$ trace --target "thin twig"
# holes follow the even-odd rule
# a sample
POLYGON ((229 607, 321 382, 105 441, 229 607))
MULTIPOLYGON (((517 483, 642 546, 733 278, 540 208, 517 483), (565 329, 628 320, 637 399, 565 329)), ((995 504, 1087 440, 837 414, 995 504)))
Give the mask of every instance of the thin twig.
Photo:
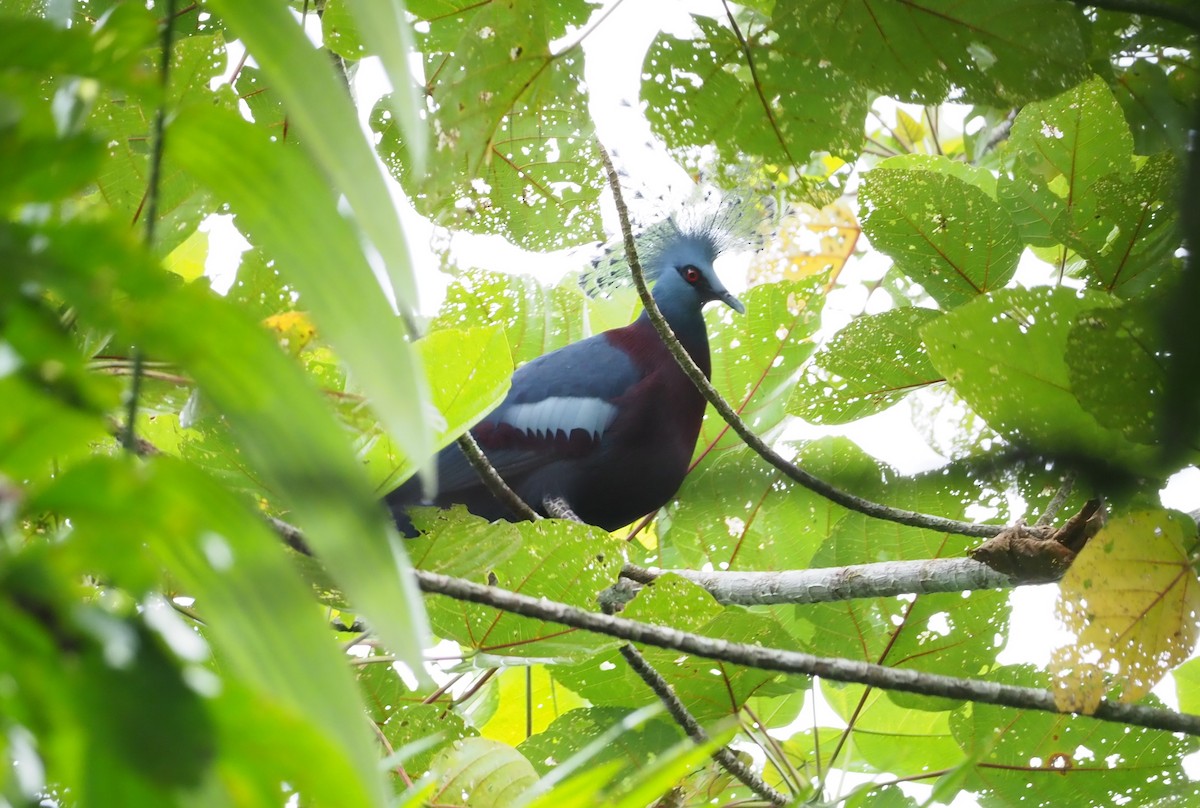
MULTIPOLYGON (((159 81, 165 99, 157 105, 153 128, 153 141, 150 159, 144 227, 144 238, 147 249, 154 245, 161 183, 165 128, 166 106, 165 97, 169 82, 170 62, 175 20, 175 0, 167 0, 165 5, 166 15, 162 23, 159 81)), ((136 419, 140 398, 144 356, 141 348, 135 345, 132 352, 133 370, 126 415, 127 421, 121 440, 123 448, 132 454, 136 454, 136 419)))
POLYGON ((1005 530, 1004 526, 969 523, 882 505, 848 493, 812 475, 783 458, 754 433, 716 390, 681 345, 658 308, 647 286, 637 253, 617 173, 604 146, 598 142, 597 148, 605 167, 619 217, 627 257, 636 287, 647 314, 670 352, 704 397, 748 446, 791 480, 845 508, 879 519, 936 531, 976 537, 991 537, 1005 530))
POLYGON ((542 518, 536 511, 508 486, 499 473, 489 461, 469 431, 463 433, 456 442, 489 491, 515 515, 529 521, 536 521, 542 518))
MULTIPOLYGON (((619 648, 620 653, 629 665, 650 688, 664 705, 672 717, 697 745, 707 744, 711 738, 678 697, 669 683, 651 666, 634 646, 627 644, 619 648)), ((789 798, 763 781, 760 775, 748 766, 726 745, 713 750, 712 756, 719 765, 772 805, 783 806, 789 804, 789 798)))
POLYGON ((1075 483, 1075 472, 1068 472, 1051 500, 1036 523, 1039 526, 1048 526, 1056 517, 1072 491, 1075 483))
MULTIPOLYGON (((1064 715, 1056 706, 1051 691, 923 672, 907 668, 894 668, 853 660, 821 657, 801 652, 725 641, 667 627, 582 610, 572 606, 422 570, 416 570, 417 583, 423 591, 625 640, 760 669, 820 677, 825 679, 918 694, 1064 715)), ((1104 700, 1090 718, 1134 726, 1200 736, 1200 716, 1104 700)))

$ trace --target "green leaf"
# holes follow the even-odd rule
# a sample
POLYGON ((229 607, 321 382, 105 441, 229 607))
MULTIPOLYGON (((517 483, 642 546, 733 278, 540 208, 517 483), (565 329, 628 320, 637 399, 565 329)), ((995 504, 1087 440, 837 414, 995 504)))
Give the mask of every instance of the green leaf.
POLYGON ((862 228, 876 248, 892 257, 900 270, 918 283, 944 308, 952 308, 990 290, 1003 287, 1014 274, 1022 249, 1014 223, 999 204, 980 189, 946 173, 878 168, 867 174, 862 187, 862 228))
POLYGON ((934 155, 919 153, 909 153, 890 157, 880 162, 876 168, 895 169, 902 169, 943 174, 956 178, 983 191, 994 200, 997 196, 997 180, 994 173, 973 163, 952 159, 943 155, 934 155))
MULTIPOLYGON (((522 545, 519 554, 495 553, 493 563, 472 578, 533 597, 542 597, 590 611, 597 611, 597 595, 615 581, 624 561, 623 544, 598 528, 560 520, 541 520, 535 523, 501 524, 499 529, 518 532, 522 545)), ((430 617, 435 633, 485 654, 529 658, 563 657, 572 659, 613 643, 606 638, 470 603, 439 597, 429 600, 430 617)))
MULTIPOLYGON (((415 344, 421 366, 435 371, 429 377, 431 403, 440 415, 434 426, 434 446, 440 449, 461 435, 502 402, 510 387, 512 361, 503 329, 499 325, 462 330, 453 329, 434 331, 415 344)), ((379 441, 364 458, 369 467, 373 462, 376 468, 369 470, 386 472, 383 488, 390 488, 416 470, 412 462, 402 456, 397 458, 393 445, 386 435, 378 435, 379 441)))
MULTIPOLYGON (((798 369, 814 350, 813 336, 818 328, 825 297, 826 278, 822 275, 795 282, 783 282, 756 286, 743 297, 747 312, 740 316, 723 307, 709 309, 709 331, 712 350, 712 380, 717 389, 756 433, 770 435, 784 420, 788 392, 795 386, 798 369)), ((692 465, 697 467, 724 452, 739 449, 743 443, 716 412, 707 407, 692 465)))
POLYGON ((778 19, 747 42, 757 71, 754 77, 745 68, 747 56, 732 30, 704 16, 692 16, 701 36, 684 40, 663 32, 654 40, 643 62, 641 95, 652 128, 682 162, 696 146, 716 147, 723 162, 736 165, 745 154, 781 165, 805 166, 812 152, 827 151, 850 160, 859 152, 863 141, 862 124, 867 108, 867 93, 847 76, 842 66, 823 64, 803 42, 804 28, 811 22, 805 14, 799 13, 778 19))
POLYGON ((342 785, 367 804, 382 804, 382 788, 372 764, 369 740, 358 717, 360 706, 344 664, 306 590, 287 560, 280 542, 253 511, 206 476, 183 463, 164 457, 145 465, 120 457, 97 459, 62 476, 28 505, 30 511, 49 510, 70 518, 73 529, 70 548, 85 569, 114 571, 104 558, 147 553, 192 597, 205 617, 208 636, 231 675, 249 684, 263 701, 307 717, 329 738, 323 754, 332 755, 330 769, 320 770, 327 778, 335 767, 342 785))
POLYGON ((227 197, 250 232, 276 259, 281 269, 295 284, 322 331, 348 365, 393 438, 414 461, 421 462, 432 448, 424 417, 424 406, 428 398, 426 379, 418 368, 402 322, 394 315, 364 255, 354 228, 338 213, 336 195, 320 175, 297 151, 269 142, 261 133, 237 117, 195 107, 182 112, 173 123, 169 149, 176 159, 227 197), (289 218, 279 216, 278 199, 304 199, 289 218))
POLYGON ((854 750, 861 755, 867 769, 875 771, 925 771, 949 768, 961 762, 964 754, 952 736, 950 728, 951 713, 943 711, 923 711, 899 706, 890 699, 887 692, 852 684, 845 684, 820 680, 820 694, 843 720, 853 723, 849 731, 854 750))
POLYGON ((538 777, 530 763, 516 750, 506 744, 483 738, 467 738, 442 751, 435 759, 431 767, 437 774, 438 786, 429 802, 439 804, 469 803, 473 808, 509 808, 521 793, 536 782, 538 777))
POLYGON ((1130 126, 1134 141, 1134 147, 1139 154, 1153 154, 1165 149, 1181 157, 1185 153, 1189 116, 1188 104, 1177 89, 1188 79, 1195 83, 1195 70, 1181 65, 1169 74, 1157 61, 1140 58, 1118 72, 1111 86, 1130 126))
POLYGON ((630 779, 641 770, 644 761, 659 757, 683 737, 681 729, 667 718, 653 718, 633 727, 626 723, 634 715, 632 710, 612 707, 588 707, 571 710, 559 717, 545 730, 532 736, 518 746, 518 750, 530 761, 542 776, 550 774, 561 764, 593 745, 597 739, 605 738, 604 744, 599 749, 591 749, 592 755, 586 762, 588 767, 594 767, 613 761, 621 763, 612 780, 630 779))
POLYGON ((1050 4, 1035 0, 995 0, 985 4, 965 3, 954 0, 916 0, 899 4, 888 0, 809 0, 787 8, 803 25, 802 53, 814 52, 861 83, 903 100, 918 103, 939 103, 951 97, 957 87, 962 89, 956 100, 1009 108, 1057 93, 1089 75, 1081 11, 1060 3, 1050 4))
MULTIPOLYGON (((1040 805, 1093 804, 1129 799, 1143 805, 1162 799, 1167 804, 1187 804, 1173 801, 1181 784, 1193 791, 1195 787, 1179 765, 1183 756, 1197 749, 1197 740, 1155 730, 1135 728, 1073 715, 1020 711, 980 703, 951 715, 951 729, 960 746, 978 758, 962 788, 980 794, 986 804, 1009 805, 1020 802, 1040 805)), ((1004 683, 1046 688, 1048 684, 1045 674, 1024 669, 1009 669, 998 680, 1004 683)), ((1152 695, 1147 706, 1160 706, 1152 695)))
MULTIPOLYGON (((794 647, 795 642, 774 618, 737 607, 721 607, 699 586, 672 575, 665 575, 641 590, 633 602, 622 612, 622 616, 733 642, 775 647, 794 647)), ((734 714, 752 697, 779 676, 775 672, 688 656, 666 649, 645 647, 640 649, 648 662, 670 685, 697 720, 703 723, 734 714)), ((654 693, 616 650, 594 655, 581 664, 556 666, 551 672, 558 680, 597 706, 637 707, 655 702, 654 693)))
POLYGON ((1053 455, 1091 458, 1102 464, 1119 464, 1131 469, 1152 469, 1153 452, 1130 441, 1117 430, 1106 428, 1082 407, 1072 392, 1066 354, 1070 331, 1081 314, 1114 305, 1107 295, 1056 288, 1002 290, 979 299, 926 325, 922 332, 931 362, 973 409, 986 419, 991 427, 1019 446, 1053 455))
MULTIPOLYGON (((800 569, 808 566, 815 551, 836 521, 844 517, 847 511, 784 477, 745 447, 721 455, 690 473, 658 528, 663 567, 699 569, 710 563, 714 569, 766 570, 800 569)), ((885 489, 879 481, 891 478, 846 439, 824 439, 797 450, 794 445, 785 445, 779 450, 796 454, 791 460, 817 476, 865 497, 885 489)))
POLYGON ((1056 222, 1055 233, 1068 246, 1087 260, 1086 271, 1093 284, 1124 297, 1137 295, 1151 287, 1178 264, 1173 257, 1182 244, 1176 223, 1176 208, 1172 203, 1178 196, 1181 165, 1166 152, 1150 157, 1128 181, 1119 175, 1109 175, 1097 181, 1088 195, 1056 222))
POLYGON ((1100 309, 1080 314, 1068 335, 1066 356, 1071 388, 1082 406, 1103 426, 1121 431, 1131 441, 1143 444, 1156 444, 1161 434, 1160 414, 1166 380, 1165 353, 1157 309, 1152 307, 1128 305, 1117 309, 1100 309))
POLYGON ((1107 85, 1100 78, 1092 78, 1067 92, 1048 100, 1025 105, 1013 123, 1008 148, 1014 156, 1011 177, 1001 173, 998 190, 1000 202, 1008 210, 1024 241, 1032 246, 1054 246, 1060 242, 1054 230, 1059 218, 1089 197, 1098 181, 1112 174, 1126 175, 1132 168, 1132 138, 1121 110, 1107 85))
POLYGON ((293 513, 309 542, 385 643, 419 671, 424 632, 423 611, 394 527, 373 496, 364 473, 350 451, 344 434, 304 375, 279 350, 274 341, 227 302, 194 285, 179 287, 173 277, 154 266, 150 259, 105 228, 93 225, 48 227, 34 234, 11 227, 0 241, 0 256, 17 271, 28 270, 37 283, 48 285, 99 326, 121 329, 149 355, 175 361, 190 375, 225 416, 244 453, 242 461, 255 470, 293 513), (115 296, 121 302, 114 312, 109 303, 115 296))
POLYGON ((630 323, 633 306, 629 295, 592 299, 583 294, 575 277, 569 275, 553 287, 543 286, 530 276, 480 270, 472 270, 462 274, 451 285, 430 330, 472 328, 498 324, 504 327, 514 365, 520 365, 534 358, 608 328, 630 323))
POLYGON ((920 336, 920 328, 942 315, 935 310, 916 307, 906 307, 856 318, 817 352, 804 380, 795 387, 788 405, 789 412, 817 424, 838 424, 850 422, 887 409, 913 391, 941 381, 941 376, 929 361, 920 336))
POLYGON ((599 237, 601 230, 597 201, 602 182, 582 71, 582 53, 578 47, 552 52, 551 41, 564 33, 567 21, 582 21, 592 6, 585 0, 551 4, 522 0, 512 4, 483 3, 461 8, 430 2, 409 3, 409 11, 427 19, 429 33, 422 37, 428 86, 425 91, 434 143, 425 171, 419 167, 408 134, 394 122, 391 98, 383 98, 372 117, 371 126, 381 137, 378 147, 381 158, 404 187, 418 211, 441 225, 468 231, 502 235, 525 248, 543 250, 577 245, 599 237))

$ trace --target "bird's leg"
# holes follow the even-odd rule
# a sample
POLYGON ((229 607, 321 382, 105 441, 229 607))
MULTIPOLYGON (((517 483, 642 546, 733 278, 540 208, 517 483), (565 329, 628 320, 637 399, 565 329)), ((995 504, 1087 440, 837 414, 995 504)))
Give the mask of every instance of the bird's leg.
POLYGON ((548 496, 543 499, 542 505, 545 511, 550 517, 554 518, 565 519, 577 522, 583 522, 573 511, 565 498, 559 497, 548 496))

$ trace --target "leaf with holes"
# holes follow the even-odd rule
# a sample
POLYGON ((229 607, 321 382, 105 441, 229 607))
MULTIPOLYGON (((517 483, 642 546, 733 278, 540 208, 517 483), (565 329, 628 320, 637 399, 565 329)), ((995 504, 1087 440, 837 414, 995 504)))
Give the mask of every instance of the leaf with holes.
MULTIPOLYGON (((968 754, 967 771, 960 788, 978 794, 983 805, 997 806, 1122 805, 1189 805, 1195 802, 1196 783, 1185 772, 1179 761, 1198 748, 1196 739, 1165 732, 1099 721, 1083 716, 1019 710, 983 703, 950 714, 950 727, 957 742, 968 754)), ((1049 684, 1046 673, 1029 668, 1003 668, 988 678, 1004 684, 1045 689, 1049 684)), ((1150 695, 1146 707, 1161 708, 1162 702, 1150 695)))
POLYGON ((941 381, 941 376, 929 361, 920 337, 920 328, 940 316, 940 312, 927 308, 906 307, 857 318, 818 351, 803 381, 794 388, 788 407, 791 413, 817 424, 837 424, 849 422, 885 410, 913 391, 941 381))
MULTIPOLYGON (((642 590, 622 613, 622 617, 670 627, 732 642, 778 648, 795 646, 795 641, 773 617, 736 607, 721 607, 703 588, 683 579, 668 574, 642 590)), ((747 701, 779 676, 776 672, 684 655, 674 650, 642 647, 645 660, 665 679, 696 718, 701 723, 734 715, 747 701)), ((551 672, 557 679, 596 706, 634 707, 654 703, 657 698, 616 649, 606 653, 596 654, 581 664, 556 666, 551 672)))
POLYGON ((1099 179, 1087 195, 1065 215, 1056 221, 1054 231, 1061 241, 1086 259, 1086 273, 1091 284, 1127 298, 1142 293, 1177 265, 1173 255, 1181 245, 1181 236, 1176 226, 1177 210, 1171 203, 1179 193, 1181 166, 1173 156, 1165 152, 1147 159, 1132 177, 1126 179, 1117 173, 1099 179))
MULTIPOLYGON (((721 454, 689 474, 658 528, 663 567, 699 569, 709 563, 716 569, 762 570, 798 569, 806 567, 833 524, 846 515, 847 511, 785 477, 746 447, 721 454)), ((794 444, 785 444, 776 448, 798 465, 826 481, 867 498, 884 490, 892 476, 845 438, 828 438, 808 444, 798 451, 794 444)))
POLYGON ((469 805, 475 808, 507 808, 517 803, 518 797, 538 780, 537 774, 527 759, 507 744, 484 738, 467 738, 454 744, 437 755, 430 768, 437 775, 437 787, 426 804, 453 805, 469 805))
POLYGON ((1110 520, 1079 554, 1060 583, 1057 616, 1076 637, 1075 641, 1057 649, 1052 657, 1056 702, 1061 710, 1093 712, 1107 689, 1125 703, 1140 700, 1171 668, 1188 658, 1196 647, 1200 614, 1200 582, 1190 560, 1196 544, 1196 524, 1181 514, 1160 510, 1135 511, 1110 520))
POLYGON ((900 270, 922 286, 943 308, 952 308, 990 290, 1003 287, 1014 274, 1022 248, 1010 216, 986 192, 954 176, 942 172, 879 168, 867 174, 862 186, 863 230, 876 248, 890 256, 900 270))
POLYGON ((1049 4, 1036 0, 993 0, 987 3, 972 3, 959 0, 907 0, 901 4, 891 0, 812 0, 785 6, 802 23, 804 52, 818 52, 838 69, 847 72, 863 84, 904 100, 920 103, 939 103, 957 93, 957 101, 1008 108, 1057 93, 1090 74, 1081 12, 1065 4, 1049 4))
POLYGON ((1007 209, 1026 243, 1040 248, 1060 244, 1055 228, 1058 219, 1088 198, 1099 180, 1113 174, 1126 175, 1132 170, 1132 137, 1122 112, 1111 91, 1102 79, 1095 77, 1054 98, 1025 106, 1014 121, 1007 149, 1014 155, 1011 176, 1001 173, 998 188, 999 202, 1007 209))
POLYGON ((378 151, 384 162, 401 183, 418 211, 441 225, 473 232, 499 234, 528 249, 547 250, 580 244, 600 237, 601 226, 597 201, 602 182, 583 77, 583 53, 578 47, 553 53, 550 42, 566 33, 567 25, 583 22, 592 6, 582 0, 553 4, 520 0, 514 3, 481 3, 455 10, 433 2, 409 3, 408 10, 427 21, 428 30, 417 45, 424 51, 427 99, 433 142, 425 172, 413 170, 411 150, 392 114, 390 97, 382 98, 371 117, 371 126, 379 136, 378 151))
MULTIPOLYGON (((543 520, 536 522, 500 526, 518 532, 522 540, 521 552, 503 557, 500 553, 488 570, 471 575, 471 579, 534 597, 540 597, 595 612, 598 594, 615 581, 624 562, 624 545, 601 529, 562 520, 543 520)), ((486 655, 570 659, 611 646, 615 641, 593 634, 475 604, 435 596, 429 600, 430 620, 436 634, 486 655)))
POLYGON ((1118 430, 1106 427, 1082 407, 1073 394, 1066 354, 1069 334, 1077 319, 1086 312, 1115 305, 1112 297, 1096 292, 1058 288, 1006 289, 981 298, 925 325, 922 331, 930 361, 962 397, 995 430, 1015 444, 1042 453, 1091 458, 1100 463, 1150 471, 1154 470, 1156 453, 1148 447, 1133 443, 1118 430))
POLYGON ((861 129, 866 112, 866 92, 835 66, 824 64, 797 42, 806 23, 798 15, 773 24, 746 41, 756 72, 748 72, 746 53, 734 32, 709 17, 692 16, 701 35, 685 40, 663 33, 654 40, 643 62, 641 94, 651 126, 681 161, 687 161, 689 150, 701 146, 717 149, 723 160, 734 164, 745 154, 783 165, 804 166, 813 151, 827 151, 849 159, 858 153, 863 140, 861 129))

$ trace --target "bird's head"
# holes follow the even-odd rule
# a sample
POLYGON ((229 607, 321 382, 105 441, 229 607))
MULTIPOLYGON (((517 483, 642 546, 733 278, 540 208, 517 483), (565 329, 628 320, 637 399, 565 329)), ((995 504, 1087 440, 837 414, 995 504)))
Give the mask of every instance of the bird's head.
POLYGON ((656 259, 657 265, 652 267, 650 274, 658 279, 654 289, 654 297, 661 306, 669 300, 684 300, 698 308, 711 301, 721 301, 739 313, 745 313, 745 308, 741 301, 726 289, 715 272, 714 263, 718 251, 718 245, 704 234, 679 234, 665 243, 656 259))
MULTIPOLYGON (((707 302, 719 300, 741 314, 745 311, 743 304, 724 287, 713 268, 717 256, 729 250, 757 249, 774 226, 775 206, 768 197, 725 197, 714 205, 711 198, 686 206, 675 215, 655 223, 636 236, 638 256, 647 281, 655 283, 654 296, 660 307, 668 307, 679 313, 688 310, 696 312, 707 302)), ((618 239, 611 244, 580 281, 589 294, 604 294, 608 288, 630 284, 631 276, 622 241, 618 239)))

